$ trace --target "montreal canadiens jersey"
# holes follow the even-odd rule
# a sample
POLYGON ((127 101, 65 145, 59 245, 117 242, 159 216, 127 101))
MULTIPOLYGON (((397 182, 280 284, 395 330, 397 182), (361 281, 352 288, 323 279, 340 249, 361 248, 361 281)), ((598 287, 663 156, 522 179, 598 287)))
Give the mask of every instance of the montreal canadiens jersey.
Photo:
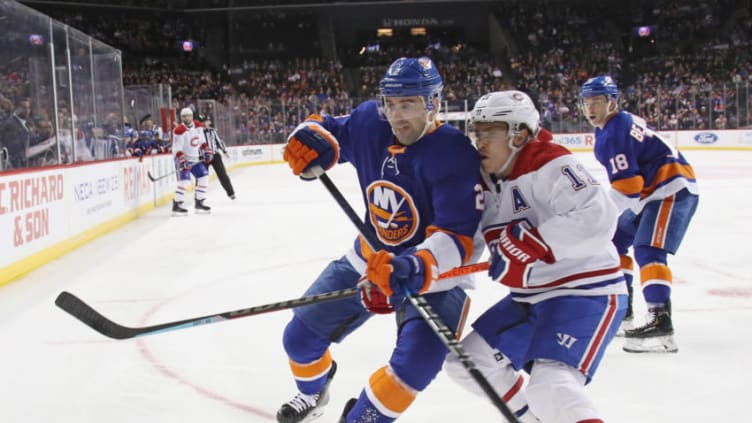
MULTIPOLYGON (((436 259, 440 274, 467 263, 474 254, 473 237, 477 230, 481 214, 481 200, 482 190, 478 170, 480 166, 479 155, 467 137, 455 128, 442 124, 409 147, 398 144, 385 117, 380 112, 376 101, 368 101, 360 105, 349 115, 339 117, 325 116, 320 123, 337 138, 340 146, 340 162, 350 162, 356 170, 366 208, 365 221, 388 251, 398 254, 413 248, 429 250, 436 259)), ((347 257, 358 271, 365 273, 365 258, 371 253, 366 243, 359 237, 347 257)))
POLYGON ((555 262, 549 264, 539 259, 533 264, 526 288, 511 288, 511 295, 518 301, 533 303, 554 297, 567 295, 590 296, 626 293, 626 286, 619 265, 619 256, 611 241, 617 222, 617 211, 607 193, 567 149, 556 144, 534 140, 520 151, 510 175, 504 181, 485 177, 484 210, 481 225, 481 230, 489 248, 496 248, 501 232, 507 225, 522 221, 537 229, 555 257, 555 262))
POLYGON ((646 202, 665 198, 685 188, 694 194, 698 193, 697 185, 693 169, 680 152, 647 127, 646 122, 641 118, 625 111, 620 111, 607 121, 603 129, 595 128, 596 141, 594 150, 596 159, 606 168, 612 189, 611 195, 619 210, 623 211, 629 208, 638 214, 646 202))
POLYGON ((174 156, 179 152, 183 152, 186 158, 190 162, 199 162, 200 153, 199 150, 201 145, 206 142, 202 125, 199 121, 194 121, 194 126, 188 127, 182 123, 176 127, 174 131, 172 151, 174 156))

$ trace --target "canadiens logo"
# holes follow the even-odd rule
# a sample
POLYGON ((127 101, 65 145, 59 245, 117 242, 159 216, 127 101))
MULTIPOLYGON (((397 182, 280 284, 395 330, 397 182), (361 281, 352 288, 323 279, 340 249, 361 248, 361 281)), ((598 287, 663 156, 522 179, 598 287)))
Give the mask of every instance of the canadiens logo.
POLYGON ((419 216, 413 199, 404 189, 389 181, 379 180, 370 184, 367 189, 369 214, 372 225, 375 229, 379 238, 384 244, 392 246, 399 245, 412 238, 415 234, 419 226, 419 216))

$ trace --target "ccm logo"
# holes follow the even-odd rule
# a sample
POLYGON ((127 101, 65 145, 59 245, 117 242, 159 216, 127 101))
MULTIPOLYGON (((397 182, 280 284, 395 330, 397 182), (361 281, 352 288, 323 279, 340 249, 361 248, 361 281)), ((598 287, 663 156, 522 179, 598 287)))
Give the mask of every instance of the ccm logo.
POLYGON ((694 138, 695 141, 701 144, 710 144, 714 143, 718 141, 718 137, 716 134, 709 132, 702 132, 695 135, 694 138))

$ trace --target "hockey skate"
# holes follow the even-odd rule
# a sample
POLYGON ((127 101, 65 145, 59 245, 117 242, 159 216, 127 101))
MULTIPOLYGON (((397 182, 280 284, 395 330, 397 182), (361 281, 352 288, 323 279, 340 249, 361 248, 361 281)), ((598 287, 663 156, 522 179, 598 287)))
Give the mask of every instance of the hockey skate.
POLYGON ((615 336, 620 337, 625 336, 625 331, 634 329, 634 324, 633 301, 633 287, 628 285, 628 298, 627 311, 625 315, 615 336))
POLYGON ((291 400, 281 406, 276 415, 277 422, 282 423, 304 423, 312 421, 323 415, 323 408, 329 403, 329 396, 328 389, 337 368, 336 362, 333 361, 323 389, 318 393, 310 395, 299 393, 291 400))
POLYGON ((356 404, 357 400, 356 398, 350 398, 346 404, 342 414, 339 420, 339 423, 347 423, 346 419, 347 415, 354 406, 356 404))
POLYGON ((627 352, 640 353, 644 352, 649 353, 675 353, 679 351, 673 337, 674 333, 671 317, 671 308, 670 301, 665 305, 651 308, 648 313, 648 318, 646 324, 640 327, 625 331, 625 342, 623 350, 627 352))
POLYGON ((188 211, 188 210, 182 207, 182 201, 180 202, 173 200, 172 212, 173 216, 183 216, 187 215, 188 211))
POLYGON ((204 199, 200 200, 196 199, 195 202, 195 209, 197 213, 210 213, 211 209, 212 208, 204 204, 204 199))

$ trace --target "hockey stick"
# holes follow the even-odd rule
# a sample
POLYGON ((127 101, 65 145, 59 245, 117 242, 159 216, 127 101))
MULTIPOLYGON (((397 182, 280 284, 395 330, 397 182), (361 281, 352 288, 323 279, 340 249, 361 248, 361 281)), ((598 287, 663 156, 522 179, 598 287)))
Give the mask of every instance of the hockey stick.
POLYGON ((149 179, 153 182, 155 182, 175 174, 176 172, 177 171, 172 171, 164 175, 162 175, 158 177, 154 177, 149 170, 148 172, 147 170, 147 175, 149 179))
MULTIPOLYGON (((519 423, 518 419, 505 402, 496 392, 489 382, 477 368, 471 358, 467 355, 457 339, 455 333, 442 321, 440 316, 434 312, 423 296, 418 294, 410 294, 406 296, 413 306, 418 310, 422 317, 450 352, 454 354, 509 423, 519 423)), ((360 219, 342 194, 321 167, 314 167, 312 171, 324 185, 348 217, 356 227, 371 249, 375 251, 384 248, 382 244, 360 219)))
MULTIPOLYGON (((246 317, 308 305, 349 298, 358 294, 359 288, 355 287, 273 303, 176 321, 142 327, 129 327, 121 325, 107 318, 72 293, 64 291, 59 294, 55 301, 56 305, 74 317, 101 334, 114 339, 124 339, 155 334, 209 324, 237 318, 246 317)), ((441 279, 465 275, 488 269, 488 263, 481 263, 457 268, 440 275, 441 279)))

